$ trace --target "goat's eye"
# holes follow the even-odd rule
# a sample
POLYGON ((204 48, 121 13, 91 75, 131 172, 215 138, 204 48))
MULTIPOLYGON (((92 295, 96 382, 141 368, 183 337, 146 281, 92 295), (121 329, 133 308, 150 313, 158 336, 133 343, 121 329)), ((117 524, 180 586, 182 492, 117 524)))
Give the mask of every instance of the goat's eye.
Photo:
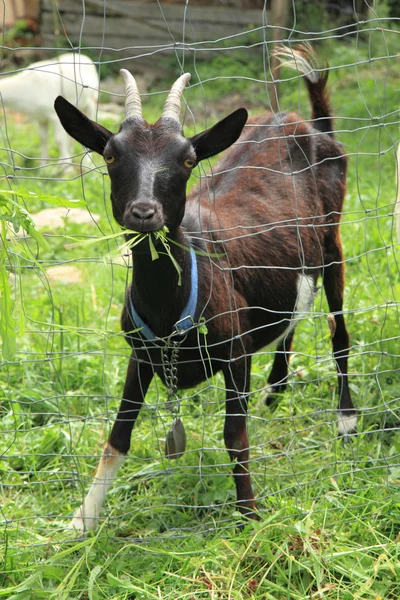
POLYGON ((195 164, 195 161, 188 159, 184 161, 184 166, 187 168, 193 168, 195 164))
POLYGON ((115 157, 110 155, 106 155, 105 157, 104 155, 104 158, 107 163, 107 164, 111 164, 115 161, 115 157))

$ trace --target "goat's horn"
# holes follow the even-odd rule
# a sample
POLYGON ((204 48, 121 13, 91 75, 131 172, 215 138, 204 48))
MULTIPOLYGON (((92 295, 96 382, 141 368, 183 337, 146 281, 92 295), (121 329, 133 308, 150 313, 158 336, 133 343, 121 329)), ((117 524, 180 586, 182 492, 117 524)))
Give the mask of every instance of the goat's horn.
POLYGON ((131 117, 138 117, 142 118, 142 107, 141 100, 136 82, 134 78, 129 71, 125 69, 121 69, 120 72, 125 82, 126 88, 126 93, 125 108, 126 118, 131 117))
POLYGON ((181 105, 181 98, 184 90, 191 77, 191 73, 186 73, 179 77, 172 87, 170 91, 164 106, 164 109, 162 114, 162 118, 171 118, 179 122, 180 111, 181 105))

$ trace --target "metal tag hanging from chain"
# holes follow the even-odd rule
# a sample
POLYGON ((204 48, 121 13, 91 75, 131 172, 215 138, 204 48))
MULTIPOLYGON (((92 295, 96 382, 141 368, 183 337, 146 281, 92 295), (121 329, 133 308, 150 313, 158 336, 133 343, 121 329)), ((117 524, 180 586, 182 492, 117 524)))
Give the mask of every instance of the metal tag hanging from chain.
POLYGON ((174 422, 167 434, 165 444, 165 456, 170 459, 176 459, 184 454, 186 447, 186 433, 182 422, 179 417, 180 409, 180 402, 177 393, 177 386, 178 380, 177 373, 178 369, 177 365, 179 352, 180 342, 169 340, 167 344, 161 348, 161 358, 168 398, 166 406, 171 412, 174 418, 174 422))

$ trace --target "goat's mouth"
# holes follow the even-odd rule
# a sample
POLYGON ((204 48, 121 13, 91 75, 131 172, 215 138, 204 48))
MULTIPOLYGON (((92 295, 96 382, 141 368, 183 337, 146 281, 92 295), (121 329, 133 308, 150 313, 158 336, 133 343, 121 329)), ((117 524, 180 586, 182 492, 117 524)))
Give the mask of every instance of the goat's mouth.
POLYGON ((164 225, 164 220, 161 216, 155 215, 154 217, 146 219, 140 219, 130 216, 124 219, 123 226, 128 229, 135 231, 139 233, 154 233, 160 230, 164 225))
POLYGON ((157 257, 157 250, 163 247, 168 248, 167 236, 170 230, 165 226, 151 232, 140 232, 136 230, 125 230, 125 237, 128 247, 131 251, 137 254, 146 254, 150 253, 153 257, 157 257))

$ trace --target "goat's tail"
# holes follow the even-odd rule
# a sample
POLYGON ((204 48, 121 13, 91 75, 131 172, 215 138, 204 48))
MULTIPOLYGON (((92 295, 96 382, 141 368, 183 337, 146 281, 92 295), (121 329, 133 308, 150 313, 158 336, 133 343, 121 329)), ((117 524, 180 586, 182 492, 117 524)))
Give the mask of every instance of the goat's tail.
POLYGON ((328 92, 326 88, 329 73, 328 68, 328 64, 322 62, 310 44, 306 43, 302 43, 297 45, 295 49, 282 45, 277 46, 273 51, 274 55, 278 57, 281 65, 296 69, 299 72, 303 74, 308 91, 312 107, 312 118, 316 129, 324 133, 328 133, 332 137, 334 137, 334 132, 331 109, 328 92))

